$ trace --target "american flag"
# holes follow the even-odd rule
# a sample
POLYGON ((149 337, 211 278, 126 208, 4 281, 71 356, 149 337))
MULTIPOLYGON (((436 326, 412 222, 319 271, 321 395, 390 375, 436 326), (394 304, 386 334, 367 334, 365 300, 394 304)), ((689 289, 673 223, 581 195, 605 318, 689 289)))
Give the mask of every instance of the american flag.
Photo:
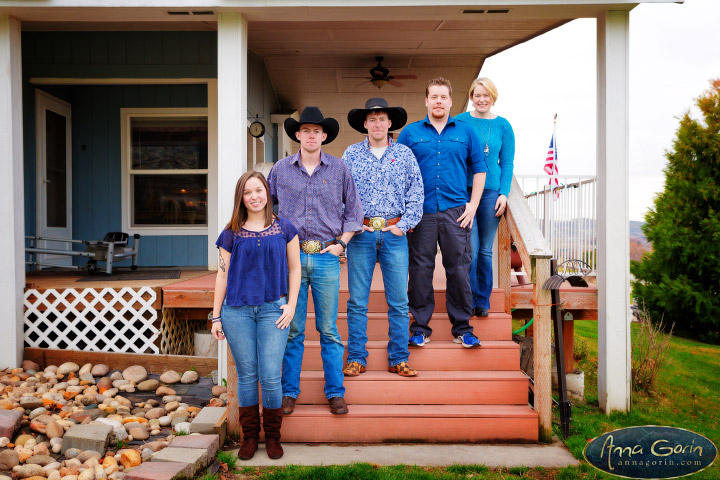
POLYGON ((559 193, 558 168, 557 149, 555 131, 555 122, 554 124, 550 145, 547 153, 544 167, 544 171, 551 176, 549 183, 550 188, 556 193, 556 198, 559 197, 559 193))

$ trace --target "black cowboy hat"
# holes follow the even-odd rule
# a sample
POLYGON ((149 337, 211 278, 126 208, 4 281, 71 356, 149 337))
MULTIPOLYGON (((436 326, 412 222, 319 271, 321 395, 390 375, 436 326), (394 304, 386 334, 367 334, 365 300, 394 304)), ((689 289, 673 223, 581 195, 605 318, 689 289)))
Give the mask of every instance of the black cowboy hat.
POLYGON ((337 136, 339 132, 339 124, 334 118, 324 118, 319 108, 314 106, 307 106, 302 112, 300 116, 299 121, 292 118, 285 119, 284 123, 284 127, 287 134, 292 140, 299 143, 299 141, 296 137, 296 133, 302 124, 312 124, 321 126, 327 135, 326 140, 322 142, 323 145, 331 143, 337 136))
POLYGON ((407 112, 401 107, 388 107, 387 101, 382 98, 370 98, 366 103, 364 109, 353 108, 348 114, 348 122, 352 128, 361 133, 367 134, 368 132, 364 125, 368 113, 374 110, 381 110, 387 113, 391 123, 389 130, 392 131, 402 128, 407 122, 407 112))

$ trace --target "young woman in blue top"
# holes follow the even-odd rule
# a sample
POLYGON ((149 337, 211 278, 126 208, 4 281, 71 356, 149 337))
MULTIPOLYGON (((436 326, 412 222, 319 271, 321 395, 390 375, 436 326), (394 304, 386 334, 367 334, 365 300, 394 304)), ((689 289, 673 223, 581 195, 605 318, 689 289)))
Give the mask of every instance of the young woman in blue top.
POLYGON ((263 409, 262 416, 268 457, 273 459, 282 457, 283 451, 279 441, 282 416, 281 368, 289 330, 288 326, 293 318, 300 285, 300 254, 297 231, 291 222, 274 216, 272 204, 268 199, 269 188, 265 178, 260 172, 247 172, 241 176, 236 185, 232 218, 215 243, 219 249, 219 267, 215 284, 212 333, 219 341, 226 337, 236 365, 238 385, 239 416, 243 434, 243 443, 238 455, 243 461, 252 458, 257 450, 260 427, 258 380, 261 386, 263 409))
MULTIPOLYGON (((498 94, 496 86, 490 79, 481 77, 473 81, 469 89, 469 99, 473 105, 474 109, 454 117, 456 121, 466 122, 472 125, 480 140, 488 169, 485 182, 484 190, 472 229, 471 239, 472 257, 469 274, 473 299, 473 312, 475 316, 488 316, 489 302, 493 284, 492 255, 492 248, 499 221, 506 208, 512 180, 515 149, 515 139, 511 124, 504 118, 491 112, 491 108, 497 100, 498 94)), ((468 187, 472 186, 469 174, 468 187)))

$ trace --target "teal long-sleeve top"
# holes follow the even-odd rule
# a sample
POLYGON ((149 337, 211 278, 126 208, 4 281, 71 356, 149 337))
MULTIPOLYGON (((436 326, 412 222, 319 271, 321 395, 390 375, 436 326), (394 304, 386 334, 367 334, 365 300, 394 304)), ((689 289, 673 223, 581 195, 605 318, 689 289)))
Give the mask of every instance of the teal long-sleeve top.
MULTIPOLYGON (((508 196, 511 188, 515 150, 515 139, 513 130, 508 120, 503 117, 499 116, 491 120, 475 118, 468 111, 454 117, 456 121, 470 124, 477 135, 483 150, 487 139, 489 153, 485 158, 488 170, 486 176, 484 189, 498 190, 500 194, 508 196)), ((468 172, 468 187, 472 187, 472 175, 468 172)))

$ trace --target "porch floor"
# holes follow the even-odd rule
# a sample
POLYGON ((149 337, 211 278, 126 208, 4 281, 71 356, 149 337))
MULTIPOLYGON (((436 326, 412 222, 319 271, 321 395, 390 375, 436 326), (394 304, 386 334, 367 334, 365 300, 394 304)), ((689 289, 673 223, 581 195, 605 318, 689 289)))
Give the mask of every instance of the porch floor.
MULTIPOLYGON (((56 289, 73 288, 77 289, 92 288, 96 289, 129 287, 133 288, 150 287, 160 288, 177 283, 193 279, 208 274, 207 267, 139 267, 137 272, 149 271, 153 272, 166 271, 180 271, 180 277, 173 279, 133 279, 123 275, 108 278, 99 273, 95 275, 90 275, 84 271, 57 269, 26 272, 25 289, 31 289, 44 290, 50 288, 56 289)), ((120 267, 115 269, 116 272, 130 272, 129 268, 120 267)))

